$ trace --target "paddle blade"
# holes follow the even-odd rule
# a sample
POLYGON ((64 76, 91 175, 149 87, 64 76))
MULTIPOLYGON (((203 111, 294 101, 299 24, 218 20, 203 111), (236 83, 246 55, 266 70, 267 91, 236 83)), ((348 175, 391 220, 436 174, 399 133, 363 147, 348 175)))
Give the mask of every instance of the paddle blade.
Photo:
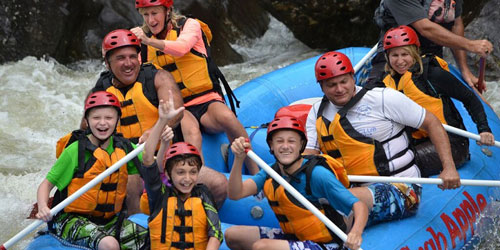
MULTIPOLYGON (((29 216, 28 215, 27 219, 37 219, 36 216, 36 215, 38 212, 38 204, 36 203, 34 203, 32 207, 32 209, 29 216)), ((54 197, 50 197, 48 201, 48 206, 49 208, 52 207, 52 204, 54 197)))
POLYGON ((483 93, 486 89, 486 85, 484 80, 485 70, 486 63, 485 62, 485 57, 481 57, 479 61, 479 74, 478 79, 477 88, 480 93, 483 93))

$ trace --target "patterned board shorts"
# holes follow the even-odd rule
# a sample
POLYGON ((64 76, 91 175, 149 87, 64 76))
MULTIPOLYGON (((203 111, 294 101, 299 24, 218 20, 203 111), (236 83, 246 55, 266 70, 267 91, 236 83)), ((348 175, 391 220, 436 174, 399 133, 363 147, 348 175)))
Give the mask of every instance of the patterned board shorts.
MULTIPOLYGON (((117 226, 119 216, 115 216, 112 220, 103 225, 99 225, 90 221, 87 217, 80 215, 69 213, 62 213, 54 218, 52 226, 56 235, 72 244, 93 249, 97 249, 100 242, 105 236, 116 236, 116 224, 117 226)), ((124 219, 120 231, 120 249, 140 249, 145 244, 147 235, 147 229, 127 219, 124 219)))
MULTIPOLYGON (((289 244, 290 250, 339 250, 343 248, 336 243, 322 244, 317 243, 308 240, 306 241, 291 240, 287 240, 289 244)), ((260 233, 260 239, 275 239, 286 240, 284 232, 279 228, 263 227, 259 227, 260 233)))
POLYGON ((421 197, 422 187, 416 184, 396 183, 375 183, 368 186, 369 190, 371 191, 374 198, 373 210, 370 213, 368 220, 367 225, 372 225, 383 221, 387 221, 405 218, 413 215, 416 213, 421 197))

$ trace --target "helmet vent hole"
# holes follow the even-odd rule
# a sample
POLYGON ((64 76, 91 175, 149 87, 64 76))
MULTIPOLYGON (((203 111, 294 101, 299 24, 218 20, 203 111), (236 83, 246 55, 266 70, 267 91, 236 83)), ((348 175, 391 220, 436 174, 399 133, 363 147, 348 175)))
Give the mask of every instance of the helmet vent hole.
POLYGON ((111 46, 112 44, 113 46, 117 44, 117 42, 111 42, 111 46))
POLYGON ((342 71, 345 71, 346 69, 346 67, 344 66, 343 67, 342 66, 340 70, 342 71))
POLYGON ((342 64, 342 61, 337 61, 336 64, 338 65, 342 64))

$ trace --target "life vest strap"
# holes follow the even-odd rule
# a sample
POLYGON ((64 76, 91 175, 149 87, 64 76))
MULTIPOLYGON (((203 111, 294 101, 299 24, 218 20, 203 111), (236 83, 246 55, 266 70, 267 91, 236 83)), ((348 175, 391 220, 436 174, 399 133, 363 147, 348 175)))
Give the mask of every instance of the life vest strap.
POLYGON ((335 150, 331 150, 327 151, 327 154, 332 157, 334 158, 338 158, 341 157, 341 154, 339 150, 337 149, 335 150))
POLYGON ((174 63, 170 63, 172 64, 167 64, 161 67, 165 70, 169 72, 172 72, 178 69, 176 64, 174 63))
POLYGON ((115 207, 115 205, 113 204, 97 204, 95 209, 96 211, 105 212, 113 212, 115 207))
POLYGON ((334 139, 333 135, 329 134, 331 135, 325 136, 321 136, 322 141, 325 142, 332 141, 334 139))
POLYGON ((130 99, 120 102, 120 104, 122 108, 133 104, 133 100, 131 99, 130 99))
POLYGON ((179 233, 182 234, 187 233, 191 233, 193 232, 193 228, 189 226, 174 226, 174 231, 179 233))
POLYGON ((279 214, 275 214, 278 221, 281 222, 289 222, 288 217, 287 219, 286 215, 279 214))
POLYGON ((107 192, 111 191, 115 191, 117 188, 117 183, 102 183, 100 187, 100 190, 107 192))
POLYGON ((190 216, 192 216, 192 210, 175 210, 175 215, 183 217, 190 216))
POLYGON ((280 205, 279 204, 277 201, 273 201, 269 200, 269 204, 271 207, 276 206, 276 207, 280 205))
POLYGON ((189 249, 194 248, 194 243, 190 242, 172 242, 171 246, 175 248, 182 249, 189 249))
POLYGON ((120 119, 120 125, 123 126, 131 125, 139 122, 139 120, 137 116, 135 115, 127 117, 125 117, 120 119))

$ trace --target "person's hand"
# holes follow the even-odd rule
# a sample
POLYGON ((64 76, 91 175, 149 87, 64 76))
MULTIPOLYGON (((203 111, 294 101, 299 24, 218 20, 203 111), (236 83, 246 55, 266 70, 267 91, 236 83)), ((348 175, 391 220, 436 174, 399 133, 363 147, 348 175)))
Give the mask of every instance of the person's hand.
POLYGON ((50 213, 50 209, 47 205, 41 206, 39 204, 38 209, 38 213, 36 214, 36 218, 39 219, 40 219, 46 222, 50 221, 52 219, 52 215, 50 213))
POLYGON ((495 142, 494 135, 492 133, 488 132, 483 132, 479 134, 480 138, 480 141, 475 142, 479 145, 486 145, 491 146, 495 144, 495 142))
POLYGON ((356 231, 352 231, 348 233, 346 242, 344 244, 347 248, 355 250, 355 249, 359 249, 361 246, 362 241, 362 237, 361 233, 355 232, 356 231))
POLYGON ((171 127, 167 125, 164 128, 160 137, 162 142, 168 144, 173 139, 174 135, 174 133, 171 127))
POLYGON ((251 149, 251 145, 248 140, 249 139, 242 137, 238 137, 240 138, 236 138, 231 145, 231 149, 236 158, 237 158, 241 159, 246 157, 246 149, 251 149))
POLYGON ((158 109, 159 119, 165 119, 168 121, 167 122, 171 120, 179 114, 184 111, 185 108, 182 106, 176 109, 174 107, 174 101, 173 97, 172 92, 173 91, 169 90, 169 98, 167 102, 163 101, 165 100, 160 100, 160 103, 158 109))
POLYGON ((475 76, 469 71, 465 72, 462 72, 462 77, 467 84, 472 88, 477 88, 478 86, 478 78, 475 76))
POLYGON ((487 40, 472 40, 471 43, 471 47, 470 45, 469 51, 478 55, 481 57, 485 57, 493 51, 493 46, 491 42, 487 40))
POLYGON ((141 40, 142 43, 144 43, 148 41, 149 39, 141 27, 136 27, 129 30, 136 35, 137 38, 141 40))
POLYGON ((459 187, 460 187, 460 177, 454 166, 452 167, 447 167, 443 166, 443 170, 439 176, 443 181, 443 184, 438 185, 439 188, 443 190, 448 189, 455 189, 459 187))
POLYGON ((141 144, 145 142, 148 138, 150 134, 151 130, 151 129, 147 130, 141 135, 141 136, 138 141, 138 144, 141 144))

